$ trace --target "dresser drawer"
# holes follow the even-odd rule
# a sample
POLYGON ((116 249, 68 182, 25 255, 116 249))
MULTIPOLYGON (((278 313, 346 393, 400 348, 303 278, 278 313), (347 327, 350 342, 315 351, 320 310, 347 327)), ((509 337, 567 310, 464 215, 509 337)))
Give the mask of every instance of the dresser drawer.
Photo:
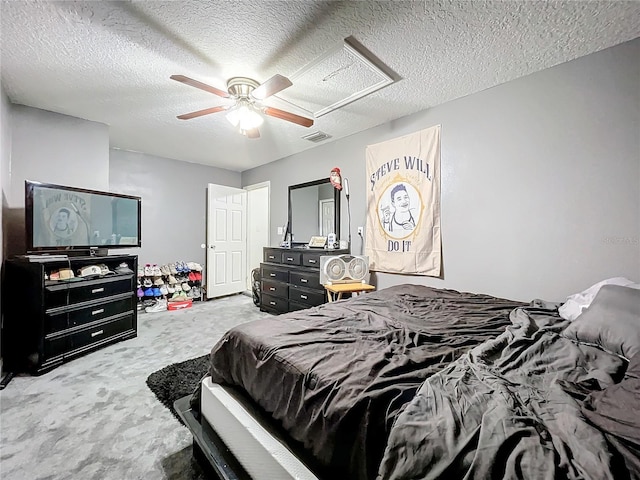
POLYGON ((264 248, 263 251, 263 256, 264 262, 279 263, 281 263, 282 256, 282 252, 280 249, 276 249, 264 248))
MULTIPOLYGON (((319 268, 320 262, 320 258, 321 254, 319 253, 303 253, 302 258, 302 265, 305 266, 314 267, 319 268)), ((325 254, 327 253, 322 253, 325 254)))
POLYGON ((269 266, 263 264, 261 267, 261 275, 262 281, 268 280, 284 282, 287 283, 289 280, 289 270, 285 270, 269 266))
POLYGON ((319 272, 311 272, 295 271, 291 271, 289 276, 291 285, 298 287, 304 287, 314 289, 321 289, 322 287, 319 281, 319 272))
POLYGON ((45 286, 45 303, 49 309, 90 301, 124 293, 131 293, 132 289, 132 275, 83 281, 64 283, 45 286))
POLYGON ((280 313, 287 312, 289 307, 289 303, 287 299, 281 298, 266 294, 263 294, 261 300, 261 305, 264 309, 274 311, 280 313))
POLYGON ((46 361, 57 356, 70 354, 72 350, 82 349, 101 342, 111 337, 129 330, 133 330, 133 315, 128 315, 118 318, 76 331, 67 335, 56 335, 44 339, 44 354, 46 361))
POLYGON ((289 300, 311 306, 319 305, 325 302, 325 293, 316 290, 312 290, 291 286, 289 289, 289 300))
POLYGON ((261 289, 263 293, 274 296, 280 297, 285 299, 288 297, 288 293, 289 285, 285 283, 263 280, 261 289))
POLYGON ((81 330, 76 333, 70 335, 70 346, 73 351, 81 348, 85 348, 93 344, 107 340, 108 338, 124 332, 133 329, 133 315, 128 315, 102 324, 81 330))
POLYGON ((282 252, 282 262, 283 264, 294 265, 300 265, 301 263, 302 252, 290 251, 284 251, 286 252, 282 252))
POLYGON ((72 309, 68 309, 51 314, 45 314, 45 333, 48 334, 97 321, 123 313, 131 311, 135 308, 134 301, 132 296, 129 292, 128 297, 80 308, 72 309))

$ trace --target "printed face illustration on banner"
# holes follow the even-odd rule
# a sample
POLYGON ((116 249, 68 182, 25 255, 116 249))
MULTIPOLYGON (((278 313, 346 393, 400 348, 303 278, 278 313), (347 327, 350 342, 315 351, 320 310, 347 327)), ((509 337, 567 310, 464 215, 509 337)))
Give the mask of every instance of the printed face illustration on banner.
POLYGON ((54 235, 59 238, 69 238, 76 231, 78 223, 75 212, 67 208, 61 207, 56 210, 49 220, 49 227, 54 235))
POLYGON ((404 238, 411 234, 419 224, 423 207, 421 197, 415 187, 405 179, 404 181, 391 183, 383 192, 378 201, 378 210, 380 214, 380 219, 381 225, 387 235, 397 239, 404 238))

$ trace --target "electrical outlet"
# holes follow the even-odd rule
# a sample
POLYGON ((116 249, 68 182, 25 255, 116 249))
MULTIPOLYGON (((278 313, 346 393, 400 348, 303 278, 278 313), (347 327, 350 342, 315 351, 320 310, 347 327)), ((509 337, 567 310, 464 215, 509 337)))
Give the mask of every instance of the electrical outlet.
POLYGON ((364 227, 360 226, 361 227, 358 227, 357 231, 358 235, 363 236, 364 231, 364 227))
POLYGON ((279 226, 278 228, 277 226, 277 233, 278 235, 282 235, 283 233, 283 227, 279 226))

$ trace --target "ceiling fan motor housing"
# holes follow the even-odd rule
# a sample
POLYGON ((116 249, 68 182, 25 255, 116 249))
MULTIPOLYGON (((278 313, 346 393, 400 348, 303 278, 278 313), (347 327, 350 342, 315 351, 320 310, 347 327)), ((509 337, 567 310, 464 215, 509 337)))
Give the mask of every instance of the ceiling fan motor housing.
POLYGON ((248 98, 255 88, 257 88, 260 84, 256 81, 252 79, 245 77, 234 77, 229 79, 227 83, 227 87, 228 93, 232 96, 236 98, 248 98))

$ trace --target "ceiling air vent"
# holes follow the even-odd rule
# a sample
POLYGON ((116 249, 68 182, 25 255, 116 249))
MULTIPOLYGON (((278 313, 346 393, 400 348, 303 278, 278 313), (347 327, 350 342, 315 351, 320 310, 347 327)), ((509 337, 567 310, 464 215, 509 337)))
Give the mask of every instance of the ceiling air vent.
POLYGON ((327 139, 331 138, 331 135, 325 133, 320 131, 317 131, 310 134, 304 136, 301 138, 315 143, 318 143, 327 139))

